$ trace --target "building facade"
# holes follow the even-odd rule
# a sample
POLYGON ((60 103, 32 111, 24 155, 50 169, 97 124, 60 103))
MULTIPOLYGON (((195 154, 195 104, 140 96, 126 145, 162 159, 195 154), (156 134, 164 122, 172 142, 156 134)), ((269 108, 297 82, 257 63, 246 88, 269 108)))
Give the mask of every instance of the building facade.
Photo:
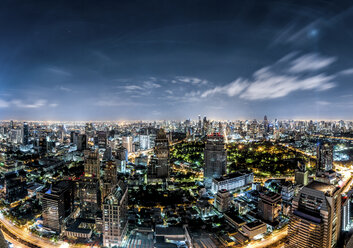
POLYGON ((103 246, 108 247, 120 247, 126 233, 127 229, 127 215, 128 193, 128 188, 124 183, 120 182, 118 184, 112 191, 104 200, 103 207, 103 246))
POLYGON ((42 201, 42 206, 43 226, 48 228, 56 232, 61 233, 62 229, 65 222, 65 218, 69 216, 73 209, 74 204, 74 191, 72 183, 69 181, 62 181, 52 186, 43 196, 42 201))
POLYGON ((215 133, 208 136, 205 146, 204 157, 204 183, 206 188, 211 189, 212 185, 212 179, 221 177, 222 175, 226 174, 227 154, 224 142, 223 136, 215 133))
POLYGON ((222 177, 214 178, 212 180, 212 187, 211 189, 213 193, 215 193, 222 189, 227 189, 225 190, 231 191, 239 189, 247 185, 249 185, 253 183, 254 178, 254 174, 251 172, 246 171, 244 172, 238 172, 226 175, 220 176, 222 177))
POLYGON ((292 203, 293 211, 290 217, 290 221, 288 229, 288 242, 285 248, 304 248, 308 247, 317 248, 329 248, 336 247, 340 235, 341 217, 341 191, 342 189, 330 184, 322 183, 324 182, 313 181, 301 190, 298 195, 295 196, 292 203))

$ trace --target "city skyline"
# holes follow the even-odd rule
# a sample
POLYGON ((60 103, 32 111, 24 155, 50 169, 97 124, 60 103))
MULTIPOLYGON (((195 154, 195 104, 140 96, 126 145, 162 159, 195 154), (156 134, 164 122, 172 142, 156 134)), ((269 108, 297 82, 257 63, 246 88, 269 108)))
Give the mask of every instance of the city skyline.
POLYGON ((352 5, 348 0, 335 5, 329 1, 296 2, 292 1, 272 2, 268 1, 232 2, 218 3, 214 1, 182 1, 166 3, 159 1, 132 3, 128 1, 104 1, 98 6, 91 1, 50 3, 43 1, 24 4, 16 1, 4 1, 2 5, 0 19, 6 26, 2 26, 3 36, 0 46, 1 57, 0 84, 0 119, 76 121, 103 120, 181 120, 206 115, 211 119, 233 120, 238 119, 262 119, 266 113, 271 119, 341 120, 351 120, 353 86, 350 82, 353 77, 353 66, 351 62, 353 34, 349 25, 352 21, 352 5))

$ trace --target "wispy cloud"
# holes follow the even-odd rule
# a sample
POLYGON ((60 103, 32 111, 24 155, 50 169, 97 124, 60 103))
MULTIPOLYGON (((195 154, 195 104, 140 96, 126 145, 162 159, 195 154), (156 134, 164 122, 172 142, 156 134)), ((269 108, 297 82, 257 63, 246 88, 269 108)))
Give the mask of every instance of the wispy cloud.
POLYGON ((243 80, 244 79, 238 79, 224 86, 218 86, 212 89, 207 90, 201 94, 201 98, 202 96, 203 98, 217 94, 225 94, 231 97, 237 95, 245 89, 249 84, 248 82, 243 80))
POLYGON ((353 73, 353 68, 348 68, 350 69, 343 70, 338 73, 340 75, 352 75, 353 73))
POLYGON ((0 108, 6 108, 10 106, 9 102, 8 102, 4 100, 0 99, 0 108))
POLYGON ((52 103, 48 104, 48 101, 44 99, 40 99, 30 102, 32 101, 25 101, 17 99, 10 100, 6 100, 0 99, 0 108, 5 108, 12 107, 28 109, 34 109, 43 107, 47 106, 51 107, 55 107, 59 105, 56 103, 52 103))
POLYGON ((330 65, 337 60, 336 59, 335 57, 324 57, 317 54, 307 54, 297 58, 291 62, 291 66, 289 69, 290 72, 297 73, 309 71, 314 71, 322 69, 329 66, 330 65))
POLYGON ((254 80, 244 92, 240 96, 240 98, 249 100, 270 99, 280 98, 286 96, 291 93, 295 91, 304 90, 316 90, 321 91, 329 89, 336 85, 332 82, 333 76, 326 76, 322 74, 306 78, 301 78, 296 76, 280 75, 267 71, 265 72, 261 71, 255 75, 254 80))
POLYGON ((21 100, 19 100, 15 99, 17 100, 12 100, 11 103, 15 106, 19 108, 39 108, 45 106, 47 102, 47 100, 41 99, 39 99, 33 102, 24 102, 21 100))
POLYGON ((157 79, 153 77, 151 77, 146 80, 132 80, 134 79, 128 80, 129 79, 116 80, 114 81, 126 83, 125 84, 127 85, 117 86, 116 88, 124 90, 125 93, 130 93, 140 95, 147 95, 151 94, 153 90, 161 87, 161 84, 157 83, 157 79), (126 84, 130 82, 134 82, 135 83, 128 84, 126 84))
POLYGON ((147 105, 149 104, 141 103, 124 99, 97 99, 94 101, 94 105, 102 107, 110 107, 127 106, 136 106, 147 105))
POLYGON ((295 91, 306 91, 310 90, 323 91, 335 87, 334 80, 335 76, 322 73, 316 71, 327 67, 334 62, 337 58, 328 57, 324 57, 317 54, 308 54, 298 57, 296 53, 291 53, 272 65, 263 68, 255 72, 251 79, 245 79, 239 78, 229 84, 222 86, 218 86, 207 90, 201 93, 201 97, 205 98, 213 95, 220 94, 228 95, 229 97, 238 96, 242 99, 251 100, 273 99, 283 97, 295 91), (309 76, 307 75, 307 71, 311 72, 309 76))
POLYGON ((72 91, 72 89, 67 87, 61 86, 59 88, 61 91, 70 92, 72 91))
POLYGON ((316 101, 317 106, 318 105, 325 106, 332 104, 330 102, 326 101, 316 101))
POLYGON ((173 80, 171 81, 174 83, 180 82, 183 83, 189 83, 195 85, 204 85, 208 83, 208 81, 206 80, 195 77, 178 76, 173 80))

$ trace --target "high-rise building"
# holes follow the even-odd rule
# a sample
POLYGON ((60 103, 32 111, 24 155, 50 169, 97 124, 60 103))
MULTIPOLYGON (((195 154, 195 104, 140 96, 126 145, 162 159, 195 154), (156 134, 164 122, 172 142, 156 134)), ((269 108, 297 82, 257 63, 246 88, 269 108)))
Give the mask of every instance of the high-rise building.
POLYGON ((42 206, 43 226, 48 228, 56 232, 60 233, 62 229, 65 222, 65 218, 69 216, 73 209, 74 195, 73 184, 69 181, 62 181, 52 186, 43 196, 42 201, 42 206))
POLYGON ((118 184, 112 191, 104 200, 103 207, 103 246, 108 247, 120 247, 122 241, 126 233, 128 224, 127 219, 128 190, 127 186, 124 183, 120 182, 118 184))
POLYGON ((115 158, 117 166, 118 172, 125 173, 126 169, 126 167, 128 160, 128 153, 126 148, 122 146, 116 149, 116 153, 115 158))
POLYGON ((291 202, 294 196, 294 192, 295 190, 293 185, 291 181, 287 181, 282 184, 281 194, 282 198, 282 201, 289 203, 291 202))
POLYGON ((150 138, 149 135, 139 135, 139 139, 140 147, 141 150, 146 150, 151 148, 150 142, 150 138))
POLYGON ((123 137, 122 140, 122 146, 126 148, 127 152, 129 153, 133 152, 133 141, 131 136, 125 136, 127 137, 123 137))
POLYGON ((18 170, 6 173, 4 177, 4 181, 5 197, 6 201, 10 203, 18 200, 26 196, 28 192, 27 193, 26 175, 25 171, 22 169, 18 170))
POLYGON ((99 178, 100 176, 100 162, 98 150, 93 150, 95 151, 90 150, 86 150, 84 156, 85 154, 84 167, 85 177, 92 177, 99 178))
POLYGON ((225 212, 228 210, 229 210, 231 202, 231 195, 228 190, 224 189, 222 189, 217 192, 216 197, 214 204, 217 210, 221 212, 225 212))
POLYGON ((227 154, 223 138, 224 137, 220 135, 215 133, 208 136, 205 146, 204 159, 204 183, 206 188, 211 188, 212 184, 212 178, 218 178, 226 173, 227 154))
POLYGON ((159 178, 168 178, 169 176, 169 143, 166 134, 163 129, 160 129, 157 134, 157 136, 155 142, 155 149, 154 147, 156 157, 157 159, 157 165, 156 171, 158 179, 159 178))
POLYGON ((77 137, 76 142, 77 150, 79 151, 83 151, 87 149, 87 135, 85 134, 79 134, 77 137))
POLYGON ((329 171, 333 169, 333 145, 331 144, 326 143, 324 144, 319 143, 317 147, 317 174, 320 175, 327 171, 329 171))
POLYGON ((258 204, 258 213, 259 215, 263 220, 272 222, 276 221, 276 220, 279 215, 281 208, 281 204, 280 206, 281 200, 281 195, 278 194, 273 192, 268 192, 264 193, 261 193, 260 196, 258 204))
POLYGON ((107 145, 107 132, 105 131, 98 131, 97 134, 97 144, 99 148, 105 148, 107 145))
POLYGON ((341 194, 342 188, 335 187, 334 185, 323 183, 324 182, 313 181, 303 188, 294 198, 292 204, 293 211, 290 217, 290 221, 288 231, 288 241, 285 248, 305 248, 309 247, 316 248, 329 248, 336 247, 340 235, 341 217, 341 194))
POLYGON ((22 143, 23 145, 27 145, 29 141, 29 130, 28 123, 26 122, 23 123, 22 136, 22 143))
POLYGON ((71 131, 70 134, 70 143, 75 144, 77 144, 77 140, 78 138, 79 132, 75 131, 71 131))
POLYGON ((104 163, 103 176, 101 181, 102 193, 102 199, 104 199, 112 190, 117 184, 117 164, 115 160, 114 161, 110 160, 111 161, 107 161, 104 163))
POLYGON ((80 181, 79 184, 79 192, 78 192, 80 203, 80 211, 81 217, 95 219, 97 212, 101 210, 101 193, 99 185, 99 180, 96 178, 92 178, 86 177, 80 181))
POLYGON ((10 134, 10 139, 12 143, 14 143, 18 144, 22 143, 22 140, 21 129, 11 129, 10 134))
POLYGON ((353 190, 350 190, 348 193, 343 195, 342 197, 342 201, 341 220, 341 230, 344 232, 351 231, 352 229, 353 205, 353 201, 352 197, 353 193, 353 190))
POLYGON ((307 169, 306 168, 305 164, 298 162, 298 169, 295 170, 295 182, 296 184, 305 186, 309 183, 308 178, 309 173, 307 169))

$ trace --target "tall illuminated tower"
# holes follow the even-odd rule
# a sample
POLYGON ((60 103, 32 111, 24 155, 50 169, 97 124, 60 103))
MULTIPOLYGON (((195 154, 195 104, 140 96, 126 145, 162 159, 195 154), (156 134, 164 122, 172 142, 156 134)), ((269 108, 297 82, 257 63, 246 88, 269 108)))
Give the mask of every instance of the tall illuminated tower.
POLYGON ((162 128, 158 131, 157 136, 155 142, 155 152, 157 159, 157 166, 156 170, 158 179, 159 178, 168 178, 169 176, 169 142, 165 132, 162 128))
POLYGON ((223 136, 215 133, 208 136, 205 146, 204 159, 204 183, 206 188, 211 188, 212 184, 212 179, 220 177, 226 173, 227 155, 223 136))
POLYGON ((341 194, 342 188, 336 187, 333 185, 317 181, 313 181, 302 189, 297 196, 295 196, 292 203, 293 211, 290 217, 290 221, 288 229, 288 241, 285 248, 305 248, 309 247, 316 248, 329 248, 336 247, 340 235, 341 217, 341 194))
POLYGON ((127 217, 128 191, 127 187, 124 183, 120 182, 118 184, 107 197, 105 197, 103 204, 103 247, 120 247, 123 239, 126 233, 128 224, 127 217))
POLYGON ((29 137, 29 129, 28 124, 29 123, 25 122, 23 124, 22 140, 22 144, 25 145, 29 144, 28 143, 29 137))

